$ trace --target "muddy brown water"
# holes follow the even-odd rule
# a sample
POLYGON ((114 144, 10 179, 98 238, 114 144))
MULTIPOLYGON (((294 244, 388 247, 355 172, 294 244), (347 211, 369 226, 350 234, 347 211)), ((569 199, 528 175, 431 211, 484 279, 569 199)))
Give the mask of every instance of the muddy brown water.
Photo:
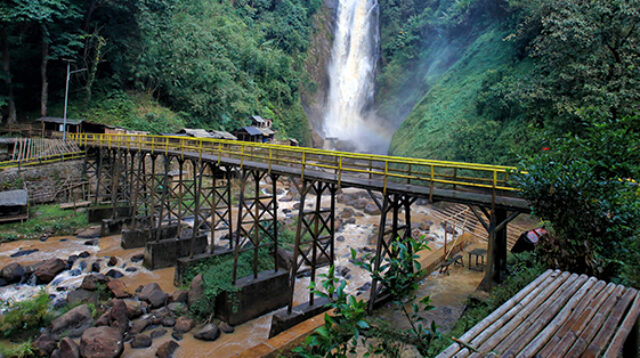
MULTIPOLYGON (((97 259, 101 259, 101 273, 106 273, 110 268, 105 265, 111 255, 119 258, 115 267, 125 275, 121 279, 132 293, 138 286, 156 282, 166 293, 173 293, 177 288, 173 285, 174 267, 151 271, 144 268, 142 262, 132 263, 130 259, 135 255, 144 253, 144 248, 125 250, 120 247, 120 234, 99 239, 99 245, 84 245, 87 240, 68 236, 64 237, 52 237, 45 241, 19 241, 0 244, 0 268, 12 262, 18 262, 24 265, 34 264, 52 258, 66 259, 72 255, 77 255, 85 251, 89 253, 89 257, 78 260, 74 266, 76 269, 81 261, 85 261, 88 267, 97 259), (40 250, 28 255, 12 258, 10 254, 29 249, 40 250), (136 267, 136 272, 125 272, 126 267, 136 267)), ((233 334, 221 334, 220 338, 214 342, 206 342, 195 340, 191 334, 185 334, 174 357, 199 357, 203 356, 232 357, 253 346, 266 341, 273 312, 236 327, 233 334)), ((368 215, 354 208, 356 223, 344 225, 344 230, 336 233, 336 237, 342 236, 344 240, 335 242, 336 266, 349 268, 347 292, 358 293, 358 288, 368 283, 371 279, 366 272, 349 262, 352 248, 361 254, 364 247, 372 249, 376 246, 369 240, 376 234, 379 215, 368 215)), ((435 292, 431 295, 435 304, 442 297, 442 304, 446 306, 453 296, 456 302, 461 302, 481 274, 464 272, 458 275, 454 272, 451 276, 436 280, 429 277, 425 282, 424 289, 435 292)), ((51 284, 44 286, 12 285, 0 288, 0 299, 11 299, 20 300, 32 297, 43 289, 60 299, 65 298, 66 292, 58 292, 57 286, 67 287, 67 292, 78 287, 89 270, 85 268, 79 276, 71 276, 68 271, 61 273, 51 284)), ((442 246, 444 234, 440 222, 432 217, 428 206, 414 206, 412 210, 412 223, 420 223, 428 220, 434 222, 428 235, 434 239, 429 246, 434 250, 442 246)), ((127 342, 123 357, 150 357, 157 347, 171 338, 170 328, 165 335, 154 340, 152 348, 140 349, 131 349, 127 342)), ((294 303, 299 304, 308 300, 309 277, 297 279, 294 303)), ((296 201, 278 203, 278 218, 291 218, 296 201), (284 213, 287 209, 292 212, 284 213)), ((321 200, 323 207, 330 207, 330 196, 323 196, 321 200)), ((348 206, 343 203, 336 203, 336 212, 340 213, 348 206)), ((315 202, 314 196, 310 194, 307 198, 307 207, 315 202)), ((318 274, 326 273, 328 268, 320 268, 318 274)), ((368 291, 363 291, 360 296, 364 299, 368 295, 368 291)), ((342 189, 348 193, 353 189, 342 189)), ((287 191, 278 197, 288 195, 287 191)), ((317 277, 318 282, 322 279, 317 277)))

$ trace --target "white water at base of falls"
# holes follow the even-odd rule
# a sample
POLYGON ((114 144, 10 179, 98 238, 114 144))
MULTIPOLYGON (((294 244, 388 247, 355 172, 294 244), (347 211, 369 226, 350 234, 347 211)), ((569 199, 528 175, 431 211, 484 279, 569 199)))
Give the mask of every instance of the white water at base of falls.
POLYGON ((392 133, 383 126, 370 109, 373 103, 375 90, 375 76, 376 66, 379 59, 379 6, 377 0, 339 0, 331 59, 328 70, 329 86, 326 111, 323 121, 323 134, 325 138, 345 142, 355 150, 365 152, 386 153, 392 133))

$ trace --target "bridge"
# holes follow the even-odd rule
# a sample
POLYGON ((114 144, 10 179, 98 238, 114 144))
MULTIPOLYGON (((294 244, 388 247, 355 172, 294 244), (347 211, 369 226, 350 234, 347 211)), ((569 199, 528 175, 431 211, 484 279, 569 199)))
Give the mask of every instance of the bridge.
MULTIPOLYGON (((486 230, 489 243, 485 281, 498 283, 503 279, 506 263, 508 223, 520 214, 530 212, 527 202, 517 196, 517 189, 510 185, 509 176, 516 169, 511 167, 354 153, 249 142, 173 136, 72 133, 70 138, 86 152, 85 173, 93 186, 93 216, 103 218, 104 232, 122 230, 123 247, 145 247, 145 264, 152 269, 177 264, 176 279, 194 262, 219 255, 234 255, 233 283, 238 284, 244 279, 236 277, 239 255, 249 251, 252 256, 253 280, 262 280, 258 267, 259 249, 278 247, 277 185, 279 177, 291 177, 300 194, 292 267, 285 275, 288 281, 288 311, 292 312, 294 283, 302 266, 309 270, 313 281, 318 267, 334 261, 335 211, 336 192, 341 188, 359 188, 367 191, 381 212, 377 236, 375 269, 380 271, 381 257, 395 255, 388 242, 394 238, 405 238, 411 235, 411 205, 418 199, 449 202, 467 205, 486 230), (227 244, 223 247, 208 242, 207 235, 221 232, 227 244), (232 186, 240 188, 237 203, 232 198, 232 186), (321 198, 324 194, 330 197, 329 207, 322 207, 321 198), (309 195, 315 195, 311 210, 306 209, 309 195), (185 224, 192 228, 185 233, 185 224)), ((385 294, 374 279, 371 286, 369 304, 371 309, 385 294)), ((273 275, 279 276, 277 250, 273 249, 273 275)), ((314 306, 314 295, 310 293, 308 307, 314 306)))

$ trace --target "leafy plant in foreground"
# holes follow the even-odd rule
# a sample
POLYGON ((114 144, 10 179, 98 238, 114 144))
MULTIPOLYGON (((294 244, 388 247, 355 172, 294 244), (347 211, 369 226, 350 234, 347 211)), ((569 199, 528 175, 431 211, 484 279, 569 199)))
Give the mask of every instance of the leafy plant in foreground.
POLYGON ((418 261, 416 253, 428 248, 424 241, 408 238, 403 241, 397 239, 390 242, 391 257, 383 257, 380 269, 375 271, 376 256, 365 255, 363 260, 357 260, 355 252, 352 248, 352 260, 372 275, 391 297, 394 310, 401 311, 411 328, 407 330, 400 330, 391 326, 385 321, 369 315, 367 311, 367 302, 345 292, 346 281, 337 279, 334 274, 334 266, 330 268, 328 274, 320 276, 326 278, 322 282, 322 290, 317 288, 315 282, 311 282, 310 287, 316 295, 330 299, 329 307, 334 311, 325 315, 325 324, 307 339, 304 346, 296 348, 294 352, 304 357, 344 357, 349 353, 355 353, 359 344, 367 348, 368 352, 365 356, 372 354, 380 354, 391 357, 398 357, 403 345, 408 344, 415 346, 422 354, 426 354, 429 346, 434 339, 439 336, 436 325, 432 322, 429 326, 421 313, 433 309, 428 296, 418 300, 415 291, 419 285, 418 281, 425 273, 418 261))

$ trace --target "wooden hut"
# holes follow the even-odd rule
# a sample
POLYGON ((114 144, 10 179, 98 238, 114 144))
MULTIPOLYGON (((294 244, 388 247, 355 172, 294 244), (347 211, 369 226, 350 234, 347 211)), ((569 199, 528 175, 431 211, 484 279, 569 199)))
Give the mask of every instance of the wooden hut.
MULTIPOLYGON (((42 117, 36 120, 37 122, 41 122, 41 133, 42 137, 54 138, 63 137, 64 125, 65 121, 63 118, 53 117, 42 117)), ((66 119, 66 133, 77 133, 82 131, 82 120, 72 119, 66 119)))
POLYGON ((29 215, 28 196, 27 190, 21 189, 17 190, 12 190, 0 192, 0 223, 16 221, 23 221, 27 219, 29 215))

